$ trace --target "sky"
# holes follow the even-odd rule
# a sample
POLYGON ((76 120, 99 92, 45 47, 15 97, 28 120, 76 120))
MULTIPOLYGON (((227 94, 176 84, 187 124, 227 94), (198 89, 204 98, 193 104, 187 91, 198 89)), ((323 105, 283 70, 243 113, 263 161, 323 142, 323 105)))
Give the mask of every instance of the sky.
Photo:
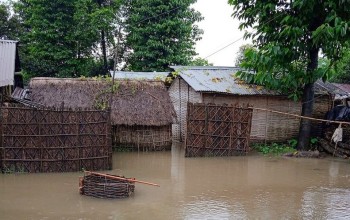
POLYGON ((199 27, 204 30, 204 34, 202 36, 202 40, 198 41, 196 45, 196 51, 201 58, 205 58, 216 66, 234 66, 235 58, 239 48, 242 44, 250 43, 251 41, 242 39, 231 45, 219 52, 207 58, 206 57, 229 44, 244 36, 244 31, 240 31, 238 27, 239 25, 239 21, 231 16, 234 8, 226 2, 229 0, 196 0, 198 1, 192 6, 203 15, 204 20, 198 23, 199 27))

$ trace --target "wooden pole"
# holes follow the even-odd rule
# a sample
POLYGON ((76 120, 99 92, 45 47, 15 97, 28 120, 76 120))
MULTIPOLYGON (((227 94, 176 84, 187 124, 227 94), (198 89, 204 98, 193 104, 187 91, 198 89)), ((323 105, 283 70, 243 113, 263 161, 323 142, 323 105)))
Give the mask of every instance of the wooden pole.
POLYGON ((130 182, 134 182, 148 185, 156 186, 160 187, 160 185, 153 183, 142 181, 130 178, 127 178, 119 177, 111 175, 105 174, 89 171, 84 171, 85 173, 97 175, 105 177, 112 179, 121 180, 125 180, 130 182))

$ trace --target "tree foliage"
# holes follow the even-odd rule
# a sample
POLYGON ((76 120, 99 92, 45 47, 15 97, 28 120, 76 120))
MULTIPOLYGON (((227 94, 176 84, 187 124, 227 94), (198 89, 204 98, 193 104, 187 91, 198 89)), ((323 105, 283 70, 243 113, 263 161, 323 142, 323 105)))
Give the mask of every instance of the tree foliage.
MULTIPOLYGON (((249 50, 246 54, 248 58, 247 62, 243 62, 241 66, 248 70, 252 69, 256 70, 255 76, 248 76, 248 72, 241 72, 240 76, 252 82, 264 85, 269 88, 279 90, 286 94, 291 94, 295 98, 302 96, 303 107, 302 108, 302 115, 311 116, 312 112, 314 95, 314 82, 320 78, 327 79, 330 74, 331 66, 319 68, 318 63, 318 55, 320 51, 330 60, 329 64, 332 66, 342 52, 345 42, 349 41, 350 7, 350 1, 322 0, 299 0, 291 1, 269 0, 228 0, 234 7, 234 16, 241 20, 240 29, 253 28, 254 32, 246 33, 245 37, 251 37, 258 51, 249 50)), ((302 120, 299 133, 298 144, 298 149, 307 149, 310 137, 311 124, 309 120, 302 120)))
POLYGON ((189 65, 192 66, 213 66, 213 63, 211 63, 206 59, 200 57, 196 57, 198 58, 195 58, 191 61, 190 61, 189 65))
POLYGON ((251 44, 245 44, 240 46, 238 51, 237 54, 235 61, 235 66, 238 67, 240 66, 245 59, 246 56, 245 53, 248 52, 249 49, 253 49, 255 47, 251 44))
MULTIPOLYGON (((335 63, 334 73, 331 78, 330 81, 340 83, 350 83, 350 49, 346 49, 343 55, 339 61, 335 63)), ((328 59, 324 61, 329 63, 328 59)))
POLYGON ((18 40, 20 34, 23 30, 20 22, 20 18, 16 15, 11 15, 11 11, 10 6, 4 3, 0 3, 0 39, 13 40, 18 40))
POLYGON ((188 65, 196 53, 194 47, 195 41, 199 40, 202 32, 195 23, 202 19, 200 13, 189 7, 197 0, 184 0, 180 1, 174 0, 167 1, 157 0, 127 0, 127 4, 129 12, 126 22, 127 38, 127 45, 133 51, 129 58, 129 64, 128 69, 136 71, 161 71, 168 70, 170 65, 188 65))
MULTIPOLYGON (((99 62, 98 56, 99 52, 100 32, 102 29, 109 30, 115 15, 116 6, 111 5, 101 8, 96 1, 90 0, 61 0, 57 1, 43 0, 20 0, 16 6, 18 15, 20 15, 27 30, 20 38, 23 45, 24 58, 23 67, 25 71, 37 76, 75 77, 81 75, 88 75, 99 62)), ((113 39, 111 35, 106 38, 113 39)))

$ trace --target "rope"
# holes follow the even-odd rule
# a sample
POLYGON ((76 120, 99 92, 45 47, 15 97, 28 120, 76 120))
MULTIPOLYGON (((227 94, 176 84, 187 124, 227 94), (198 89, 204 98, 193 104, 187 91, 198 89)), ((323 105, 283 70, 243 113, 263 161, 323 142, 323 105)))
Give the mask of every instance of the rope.
POLYGON ((300 118, 311 120, 324 122, 340 124, 345 124, 350 125, 350 122, 338 121, 336 121, 321 119, 305 116, 301 116, 296 114, 294 114, 278 111, 268 109, 260 108, 248 107, 248 109, 258 110, 271 112, 274 113, 286 115, 295 117, 300 118))

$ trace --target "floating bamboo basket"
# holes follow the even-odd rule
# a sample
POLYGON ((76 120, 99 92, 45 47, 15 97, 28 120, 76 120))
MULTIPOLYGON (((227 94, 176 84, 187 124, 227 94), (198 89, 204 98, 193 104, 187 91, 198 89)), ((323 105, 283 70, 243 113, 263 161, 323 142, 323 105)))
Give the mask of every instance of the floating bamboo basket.
POLYGON ((125 198, 130 196, 134 192, 135 188, 135 183, 130 180, 134 179, 129 179, 115 175, 106 174, 102 174, 87 172, 84 176, 79 178, 79 184, 80 194, 93 197, 100 198, 125 198))

